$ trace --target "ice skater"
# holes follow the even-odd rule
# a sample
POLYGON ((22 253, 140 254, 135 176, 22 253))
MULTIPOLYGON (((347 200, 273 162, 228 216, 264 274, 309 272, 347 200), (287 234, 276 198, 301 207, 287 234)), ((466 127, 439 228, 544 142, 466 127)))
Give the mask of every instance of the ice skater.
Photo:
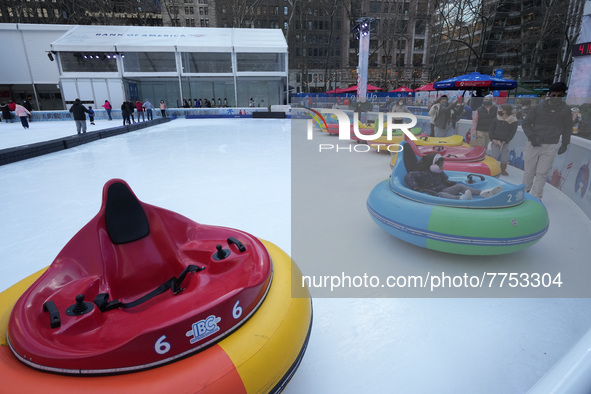
POLYGON ((77 134, 86 133, 87 129, 86 120, 86 113, 90 114, 90 112, 81 102, 79 98, 77 98, 72 106, 68 111, 72 114, 76 124, 77 134))
POLYGON ((16 104, 15 109, 14 111, 16 116, 20 118, 21 122, 22 125, 24 129, 28 129, 29 127, 28 119, 31 114, 30 111, 23 106, 19 104, 16 104))
POLYGON ((94 117, 95 113, 91 106, 90 105, 88 109, 89 111, 89 120, 91 125, 95 125, 94 121, 94 117))

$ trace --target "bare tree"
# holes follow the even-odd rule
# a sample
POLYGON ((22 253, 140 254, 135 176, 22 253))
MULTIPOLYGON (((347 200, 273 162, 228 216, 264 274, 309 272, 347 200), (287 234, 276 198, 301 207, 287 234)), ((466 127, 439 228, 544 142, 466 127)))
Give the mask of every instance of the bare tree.
POLYGON ((437 43, 435 53, 439 53, 441 49, 456 56, 453 66, 453 70, 442 70, 438 55, 434 57, 434 74, 448 74, 465 73, 473 67, 475 72, 480 70, 488 36, 497 7, 505 0, 446 0, 441 2, 436 10, 441 42, 437 43))
MULTIPOLYGON (((409 37, 409 30, 408 21, 405 17, 405 3, 394 1, 383 1, 383 12, 387 17, 380 20, 378 31, 376 33, 376 37, 381 44, 376 50, 380 48, 384 58, 383 65, 383 69, 381 73, 382 79, 379 85, 384 88, 388 88, 388 81, 391 81, 388 76, 396 73, 398 67, 398 75, 403 72, 406 61, 411 59, 405 59, 404 63, 399 62, 396 55, 403 49, 401 44, 408 41, 409 37)), ((396 84, 399 84, 399 78, 396 78, 396 84)))
POLYGON ((569 75, 573 61, 572 54, 572 48, 574 44, 576 44, 580 34, 581 17, 585 3, 585 0, 572 0, 569 4, 570 9, 562 25, 563 35, 563 50, 558 59, 555 79, 560 80, 565 80, 566 75, 569 75))
POLYGON ((224 20, 228 25, 228 27, 243 28, 255 27, 253 26, 258 16, 257 9, 261 4, 261 0, 218 0, 216 3, 216 10, 219 15, 223 15, 224 20))
POLYGON ((538 21, 538 26, 529 38, 533 45, 530 66, 528 72, 531 76, 541 76, 547 74, 548 70, 555 68, 555 74, 552 80, 548 79, 545 83, 549 83, 556 79, 565 79, 572 62, 571 49, 578 37, 580 22, 584 1, 580 0, 569 1, 566 5, 564 1, 552 0, 541 0, 537 7, 533 10, 538 21), (549 52, 557 55, 548 57, 549 52))
POLYGON ((343 10, 344 6, 344 0, 320 0, 320 4, 321 14, 325 15, 327 19, 324 20, 325 28, 328 32, 324 36, 324 77, 323 79, 325 92, 327 89, 327 84, 329 83, 333 68, 339 68, 340 64, 334 64, 330 59, 335 57, 330 55, 335 49, 337 45, 336 37, 341 33, 337 31, 343 10))
POLYGON ((180 8, 183 0, 159 0, 162 8, 163 19, 164 25, 179 26, 180 8))

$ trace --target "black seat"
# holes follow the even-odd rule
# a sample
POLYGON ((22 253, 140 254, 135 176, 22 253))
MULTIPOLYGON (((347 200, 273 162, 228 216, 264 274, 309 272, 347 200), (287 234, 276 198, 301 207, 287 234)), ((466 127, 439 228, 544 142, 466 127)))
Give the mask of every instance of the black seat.
POLYGON ((416 170, 417 168, 418 161, 417 157, 408 143, 404 142, 402 143, 403 149, 403 159, 406 169, 407 172, 411 172, 416 170))
POLYGON ((131 191, 125 184, 117 182, 109 186, 107 194, 107 200, 105 210, 105 220, 106 228, 111 240, 115 244, 123 244, 132 242, 143 238, 149 235, 150 230, 146 214, 140 203, 131 191))

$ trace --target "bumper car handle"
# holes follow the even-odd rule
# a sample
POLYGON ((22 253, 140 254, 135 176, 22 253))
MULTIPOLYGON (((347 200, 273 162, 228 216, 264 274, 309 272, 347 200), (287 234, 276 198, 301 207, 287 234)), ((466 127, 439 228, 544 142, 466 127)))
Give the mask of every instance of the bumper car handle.
POLYGON ((468 178, 467 182, 468 184, 472 184, 476 182, 473 178, 474 177, 478 177, 483 181, 485 180, 484 176, 483 176, 479 174, 468 174, 467 177, 468 178))

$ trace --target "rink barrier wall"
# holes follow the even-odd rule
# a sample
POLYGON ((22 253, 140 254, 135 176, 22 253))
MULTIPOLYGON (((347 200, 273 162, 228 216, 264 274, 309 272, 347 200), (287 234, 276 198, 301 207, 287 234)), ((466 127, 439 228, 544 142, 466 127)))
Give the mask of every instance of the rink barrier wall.
MULTIPOLYGON (((183 117, 188 119, 207 118, 251 118, 255 117, 262 118, 283 118, 290 117, 291 106, 273 105, 268 107, 229 107, 207 108, 170 108, 166 110, 167 117, 174 119, 178 117, 183 117)), ((68 110, 56 111, 38 111, 32 110, 31 115, 31 121, 56 121, 73 120, 72 114, 68 110)), ((95 113, 94 120, 108 120, 108 115, 104 109, 94 109, 95 113)), ((122 119, 121 110, 112 110, 111 115, 113 119, 122 119)), ((161 113, 160 109, 153 109, 153 119, 163 119, 161 113)), ((136 122, 138 119, 138 113, 134 111, 134 115, 136 122)), ((18 121, 13 112, 12 111, 13 120, 18 121)))
POLYGON ((0 165, 3 165, 36 157, 75 147, 101 139, 123 134, 170 121, 170 118, 160 118, 145 122, 140 122, 129 125, 115 127, 57 139, 21 146, 4 149, 0 150, 0 165))

